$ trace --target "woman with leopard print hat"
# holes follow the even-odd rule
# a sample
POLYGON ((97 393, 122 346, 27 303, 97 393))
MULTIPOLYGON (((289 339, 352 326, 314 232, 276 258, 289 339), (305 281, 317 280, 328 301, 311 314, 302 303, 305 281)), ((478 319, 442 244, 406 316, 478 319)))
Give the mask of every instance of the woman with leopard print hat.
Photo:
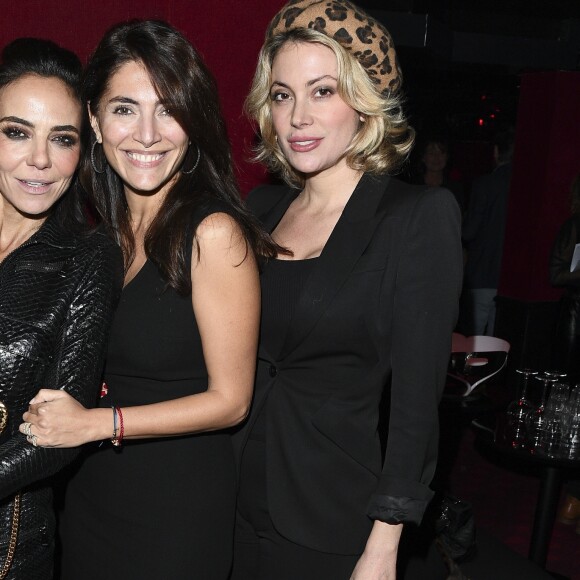
POLYGON ((233 580, 394 580, 402 525, 420 522, 432 494, 429 486, 436 464, 438 429, 437 408, 444 381, 461 283, 460 219, 457 204, 448 190, 406 185, 390 177, 408 156, 414 136, 401 109, 401 75, 391 37, 382 25, 349 2, 339 0, 291 1, 274 17, 268 29, 246 107, 262 134, 256 157, 281 176, 289 186, 264 186, 251 193, 247 202, 279 245, 291 251, 267 262, 262 273, 262 322, 256 385, 250 418, 235 436, 240 472, 233 580))

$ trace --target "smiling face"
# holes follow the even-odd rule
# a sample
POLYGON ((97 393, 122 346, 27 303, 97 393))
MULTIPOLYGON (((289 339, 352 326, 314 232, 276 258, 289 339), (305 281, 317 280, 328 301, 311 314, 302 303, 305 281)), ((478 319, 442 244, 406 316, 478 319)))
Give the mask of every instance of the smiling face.
POLYGON ((187 152, 190 140, 182 128, 159 98, 144 66, 138 62, 132 61, 125 64, 110 78, 107 89, 100 100, 96 116, 91 116, 91 123, 99 141, 102 142, 104 152, 108 162, 124 183, 126 193, 131 192, 136 194, 166 192, 178 176, 178 171, 187 152))
POLYGON ((11 213, 37 218, 44 215, 66 191, 77 167, 80 151, 81 106, 68 87, 59 79, 27 75, 0 89, 0 191, 3 217, 11 213))
POLYGON ((338 92, 338 70, 336 57, 330 48, 318 43, 288 42, 280 50, 274 59, 272 66, 271 102, 272 120, 280 148, 293 168, 307 177, 324 172, 348 170, 344 155, 357 132, 361 121, 359 114, 342 99, 338 92))

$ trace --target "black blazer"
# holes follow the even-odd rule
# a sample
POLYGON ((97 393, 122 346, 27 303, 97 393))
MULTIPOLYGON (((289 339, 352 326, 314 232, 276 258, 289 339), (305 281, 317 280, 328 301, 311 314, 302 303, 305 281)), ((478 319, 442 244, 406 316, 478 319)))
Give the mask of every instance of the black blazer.
MULTIPOLYGON (((349 554, 361 553, 374 520, 419 522, 432 493, 428 487, 435 470, 438 436, 437 407, 446 372, 461 283, 460 211, 450 191, 407 185, 389 177, 364 175, 351 197, 303 288, 281 352, 268 352, 268 345, 260 344, 255 395, 249 419, 234 438, 240 459, 248 434, 267 396, 267 488, 269 509, 276 529, 289 540, 320 551, 349 554), (385 388, 390 401, 388 437, 384 468, 378 430, 380 401, 385 388)), ((265 186, 254 191, 247 201, 269 232, 275 227, 298 192, 282 186, 265 186)))

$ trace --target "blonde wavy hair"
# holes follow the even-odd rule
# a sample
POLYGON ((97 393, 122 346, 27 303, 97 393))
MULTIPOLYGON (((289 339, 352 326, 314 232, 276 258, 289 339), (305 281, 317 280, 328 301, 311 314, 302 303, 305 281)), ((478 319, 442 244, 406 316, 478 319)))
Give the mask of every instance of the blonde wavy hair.
POLYGON ((289 164, 278 145, 272 119, 270 94, 272 78, 272 65, 276 56, 286 43, 317 43, 328 47, 336 55, 338 72, 338 93, 347 104, 364 117, 365 121, 360 124, 359 130, 345 153, 347 165, 353 169, 375 174, 394 173, 406 161, 414 143, 415 133, 407 121, 402 109, 402 96, 400 92, 386 95, 379 93, 363 67, 350 52, 333 39, 313 29, 297 28, 267 38, 260 52, 257 66, 250 92, 245 103, 245 111, 249 118, 257 123, 261 137, 255 149, 254 160, 264 163, 270 171, 279 175, 290 185, 301 187, 304 183, 304 177, 289 164))

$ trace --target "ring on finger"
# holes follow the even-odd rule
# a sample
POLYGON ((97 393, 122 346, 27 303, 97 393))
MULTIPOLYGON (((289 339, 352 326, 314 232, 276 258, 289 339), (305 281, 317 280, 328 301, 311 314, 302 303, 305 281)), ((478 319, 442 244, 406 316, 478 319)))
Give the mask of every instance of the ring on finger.
POLYGON ((23 433, 28 436, 30 436, 32 435, 31 430, 32 424, 29 422, 25 422, 23 428, 23 433))
POLYGON ((37 435, 31 434, 27 436, 27 438, 28 442, 32 444, 35 447, 37 447, 37 435))

